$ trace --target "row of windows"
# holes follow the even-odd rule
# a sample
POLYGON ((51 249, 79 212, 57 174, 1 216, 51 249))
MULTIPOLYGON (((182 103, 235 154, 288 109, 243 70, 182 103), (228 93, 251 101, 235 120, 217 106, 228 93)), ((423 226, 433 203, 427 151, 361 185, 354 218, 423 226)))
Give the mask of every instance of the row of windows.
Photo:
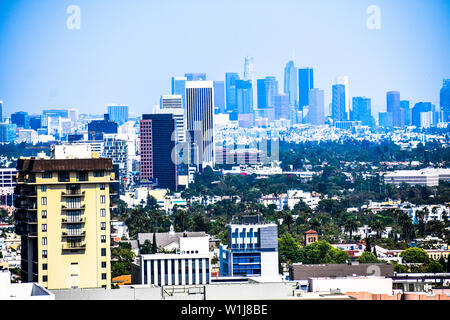
MULTIPOLYGON (((71 211, 73 212, 69 212, 65 215, 70 216, 76 216, 81 215, 81 211, 71 211)), ((100 209, 100 217, 106 217, 106 209, 102 208, 104 209, 100 209)), ((42 210, 41 213, 42 218, 45 219, 47 218, 47 212, 46 210, 42 210)))
MULTIPOLYGON (((48 277, 47 275, 43 275, 42 277, 42 281, 44 282, 48 282, 48 277)), ((107 280, 107 275, 106 273, 102 273, 101 278, 102 276, 102 280, 107 280)))
MULTIPOLYGON (((64 180, 68 177, 69 173, 70 172, 64 171, 61 172, 58 172, 58 178, 61 180, 59 181, 64 180)), ((51 172, 46 172, 42 173, 42 178, 45 179, 50 179, 53 177, 53 173, 51 172)), ((94 177, 103 177, 104 175, 104 171, 94 171, 94 177)), ((78 176, 84 175, 88 173, 86 172, 77 172, 78 176)))
MULTIPOLYGON (((43 259, 47 259, 48 257, 48 251, 46 250, 42 250, 42 257, 43 259)), ((106 248, 101 248, 101 256, 104 257, 106 256, 106 248)), ((106 267, 106 261, 104 265, 102 262, 102 267, 106 267)), ((75 243, 77 242, 73 242, 67 241, 71 243, 75 243)), ((106 242, 106 237, 105 240, 106 242)))

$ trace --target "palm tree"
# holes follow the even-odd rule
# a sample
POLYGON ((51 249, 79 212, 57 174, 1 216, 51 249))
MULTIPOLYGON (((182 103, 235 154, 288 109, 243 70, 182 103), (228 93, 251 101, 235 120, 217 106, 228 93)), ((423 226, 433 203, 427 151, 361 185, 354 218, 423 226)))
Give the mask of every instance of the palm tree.
POLYGON ((347 232, 349 232, 350 238, 351 241, 352 239, 352 234, 353 232, 358 230, 358 225, 355 219, 348 219, 344 224, 344 230, 347 232))
POLYGON ((370 226, 373 229, 371 230, 375 230, 377 234, 377 239, 380 239, 382 235, 385 231, 386 228, 384 222, 378 219, 371 223, 370 226))

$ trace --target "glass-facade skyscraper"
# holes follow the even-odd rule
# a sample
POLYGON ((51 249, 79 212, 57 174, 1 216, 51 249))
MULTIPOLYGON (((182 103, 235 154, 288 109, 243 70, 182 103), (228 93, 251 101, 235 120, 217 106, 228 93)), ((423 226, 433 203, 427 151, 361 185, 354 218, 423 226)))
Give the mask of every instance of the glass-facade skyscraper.
POLYGON ((332 117, 333 121, 344 121, 348 120, 347 113, 346 115, 345 98, 345 85, 339 84, 337 84, 332 86, 332 117))
POLYGON ((16 112, 12 114, 11 115, 11 123, 16 125, 21 128, 28 129, 29 127, 29 116, 27 112, 25 112, 19 111, 21 112, 16 112))
POLYGON ((302 111, 304 107, 309 105, 309 90, 313 88, 314 88, 313 73, 313 69, 311 68, 299 68, 298 71, 298 100, 299 110, 302 111))
POLYGON ((289 99, 289 104, 292 106, 296 107, 298 104, 298 73, 293 61, 292 60, 287 63, 285 68, 284 71, 284 93, 288 95, 289 99))
POLYGON ((172 95, 181 95, 182 97, 182 101, 183 109, 185 109, 185 84, 187 80, 186 77, 172 77, 171 92, 172 95))
POLYGON ((246 114, 253 113, 253 94, 252 81, 250 80, 246 81, 242 80, 238 80, 235 82, 236 88, 237 106, 238 114, 246 114))
POLYGON ((362 97, 353 97, 352 102, 352 116, 351 120, 356 121, 361 121, 361 125, 366 126, 372 126, 373 124, 371 112, 371 100, 370 98, 362 97))
POLYGON ((387 92, 387 97, 386 95, 387 103, 387 112, 388 112, 392 113, 393 125, 395 127, 401 127, 402 125, 401 117, 400 102, 400 92, 396 91, 389 91, 391 92, 387 92))
POLYGON ((107 108, 110 120, 116 122, 120 125, 128 121, 129 114, 128 107, 129 106, 123 105, 109 105, 107 108))
POLYGON ((307 119, 310 124, 317 125, 323 125, 325 117, 324 116, 324 91, 316 88, 314 88, 309 91, 309 106, 308 119, 307 119))
POLYGON ((401 110, 404 115, 403 120, 404 118, 403 124, 407 126, 411 125, 411 114, 410 105, 410 101, 406 100, 402 100, 401 102, 400 100, 400 106, 401 110))
POLYGON ((226 101, 226 112, 231 115, 230 116, 230 120, 237 120, 237 116, 238 112, 237 107, 236 82, 236 81, 240 79, 238 74, 236 73, 227 73, 225 74, 226 80, 225 79, 226 101))
POLYGON ((274 76, 268 76, 264 79, 257 79, 257 92, 258 108, 263 109, 274 108, 275 97, 278 93, 278 82, 274 76))
POLYGON ((446 122, 450 122, 450 79, 444 79, 443 81, 443 85, 440 91, 440 107, 443 114, 443 121, 446 122))
POLYGON ((215 114, 220 113, 222 114, 226 112, 225 109, 225 86, 224 81, 214 81, 214 94, 215 110, 215 114))

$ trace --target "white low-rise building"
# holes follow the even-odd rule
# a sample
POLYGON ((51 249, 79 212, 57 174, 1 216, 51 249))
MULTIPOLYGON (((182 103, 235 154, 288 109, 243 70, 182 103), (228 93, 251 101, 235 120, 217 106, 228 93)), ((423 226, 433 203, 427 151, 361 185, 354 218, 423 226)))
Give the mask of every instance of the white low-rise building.
POLYGON ((55 295, 43 287, 38 283, 11 283, 11 273, 7 270, 0 270, 0 300, 55 300, 55 295))
POLYGON ((439 180, 450 181, 450 169, 445 168, 426 168, 428 169, 416 170, 402 170, 386 173, 384 175, 384 183, 389 184, 399 185, 405 183, 411 185, 419 185, 431 187, 439 185, 439 180))

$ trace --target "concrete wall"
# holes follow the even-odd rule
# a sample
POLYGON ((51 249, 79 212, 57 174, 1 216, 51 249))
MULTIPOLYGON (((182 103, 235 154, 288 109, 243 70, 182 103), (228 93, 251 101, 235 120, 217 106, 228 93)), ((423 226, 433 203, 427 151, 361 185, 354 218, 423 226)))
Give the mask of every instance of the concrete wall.
POLYGON ((55 295, 55 300, 161 300, 162 298, 161 288, 130 288, 123 288, 110 290, 100 289, 83 289, 61 290, 51 290, 55 295))
POLYGON ((280 283, 275 283, 241 284, 235 283, 237 284, 217 284, 207 285, 205 289, 205 294, 206 300, 255 300, 284 299, 293 296, 293 288, 292 284, 280 283))
POLYGON ((340 289, 341 292, 369 292, 375 294, 392 294, 392 289, 393 287, 391 278, 377 277, 354 277, 356 278, 349 277, 344 278, 315 278, 309 279, 309 287, 311 292, 327 292, 333 289, 340 289))

